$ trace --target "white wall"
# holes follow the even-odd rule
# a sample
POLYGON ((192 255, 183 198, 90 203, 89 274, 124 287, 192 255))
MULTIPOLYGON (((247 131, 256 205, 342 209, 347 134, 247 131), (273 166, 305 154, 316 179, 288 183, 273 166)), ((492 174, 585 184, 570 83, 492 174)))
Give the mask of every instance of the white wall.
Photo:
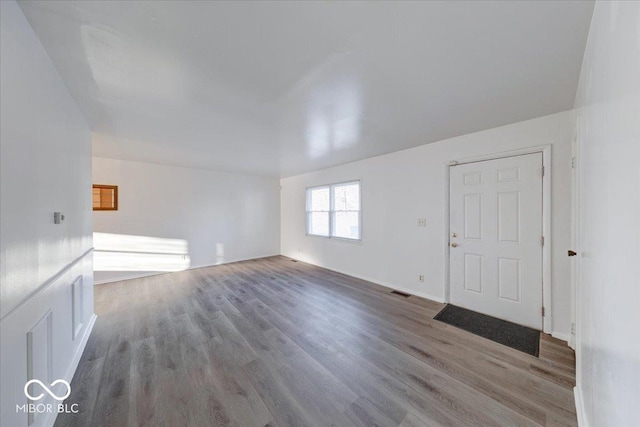
MULTIPOLYGON (((92 235, 92 222, 90 192, 91 176, 91 150, 90 131, 32 29, 16 3, 2 1, 0 8, 0 159, 0 242, 1 254, 0 267, 1 407, 1 425, 27 426, 27 414, 16 413, 15 405, 27 402, 23 391, 29 364, 44 383, 59 378, 70 380, 93 323, 93 285, 91 259, 92 235), (27 334, 32 328, 39 333, 50 328, 49 333, 34 334, 34 358, 27 355, 27 334), (53 211, 61 211, 67 216, 63 224, 53 225, 53 211), (76 321, 80 328, 72 331, 72 306, 74 294, 76 298, 76 321), (51 313, 50 324, 38 322, 51 313), (75 294, 72 293, 72 282, 79 279, 75 294)), ((34 425, 43 425, 53 421, 45 414, 37 417, 34 425)))
POLYGON ((595 8, 584 59, 576 102, 576 116, 578 121, 580 226, 579 273, 577 307, 577 378, 576 399, 581 426, 637 426, 640 421, 640 293, 640 2, 598 2, 595 8))
POLYGON ((281 208, 282 254, 295 258, 439 301, 445 297, 445 277, 448 213, 446 203, 448 191, 448 162, 470 157, 550 144, 552 145, 552 236, 546 236, 552 241, 552 324, 554 333, 566 340, 570 329, 570 268, 566 254, 570 240, 571 112, 566 112, 463 136, 302 175, 282 179, 281 208), (362 192, 363 241, 359 244, 305 235, 305 187, 361 178, 362 192), (417 227, 417 218, 427 218, 427 228, 417 227), (418 282, 418 274, 425 274, 425 283, 418 282))
MULTIPOLYGON (((145 239, 150 243, 140 250, 144 252, 164 251, 165 242, 183 241, 188 247, 188 258, 182 267, 197 267, 280 254, 280 197, 279 182, 277 178, 244 175, 197 169, 93 157, 93 179, 96 184, 119 185, 119 211, 94 211, 94 231, 129 236, 144 236, 154 239, 145 239)), ((100 258, 104 255, 101 250, 105 249, 97 237, 95 254, 96 266, 95 278, 97 283, 157 273, 159 271, 133 271, 139 267, 135 262, 127 263, 128 255, 124 255, 121 267, 116 266, 115 271, 99 271, 100 258)), ((162 258, 159 264, 168 264, 162 258)))

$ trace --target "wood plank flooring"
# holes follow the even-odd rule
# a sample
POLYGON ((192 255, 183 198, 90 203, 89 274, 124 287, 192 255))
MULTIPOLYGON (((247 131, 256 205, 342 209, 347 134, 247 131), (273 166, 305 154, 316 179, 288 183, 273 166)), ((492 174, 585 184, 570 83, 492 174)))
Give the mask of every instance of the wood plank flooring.
POLYGON ((416 297, 404 298, 381 286, 282 257, 273 257, 101 285, 95 287, 95 310, 99 316, 71 385, 73 391, 66 403, 79 403, 80 414, 60 414, 55 426, 403 426, 576 426, 573 390, 575 375, 574 354, 564 343, 542 334, 539 359, 431 319, 444 305, 416 297))

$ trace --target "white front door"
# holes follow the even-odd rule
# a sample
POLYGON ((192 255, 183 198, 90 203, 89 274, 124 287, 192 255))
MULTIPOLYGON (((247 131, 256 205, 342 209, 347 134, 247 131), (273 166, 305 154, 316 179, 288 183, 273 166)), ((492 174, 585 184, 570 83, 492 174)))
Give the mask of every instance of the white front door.
POLYGON ((450 302, 458 306, 540 330, 542 324, 542 153, 530 154, 450 166, 450 302))

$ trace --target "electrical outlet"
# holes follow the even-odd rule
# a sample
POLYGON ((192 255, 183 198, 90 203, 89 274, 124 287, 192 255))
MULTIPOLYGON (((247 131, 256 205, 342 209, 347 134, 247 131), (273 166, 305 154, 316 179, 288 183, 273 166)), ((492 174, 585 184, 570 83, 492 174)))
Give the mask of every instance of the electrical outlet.
POLYGON ((426 218, 418 218, 418 227, 426 227, 426 218))
POLYGON ((421 282, 424 282, 424 276, 425 275, 421 274, 419 275, 419 279, 417 279, 421 282))

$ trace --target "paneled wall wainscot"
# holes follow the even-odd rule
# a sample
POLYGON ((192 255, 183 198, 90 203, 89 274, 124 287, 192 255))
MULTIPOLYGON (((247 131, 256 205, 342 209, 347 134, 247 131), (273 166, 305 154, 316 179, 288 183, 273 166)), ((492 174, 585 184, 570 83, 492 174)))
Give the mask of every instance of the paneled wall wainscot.
MULTIPOLYGON (((44 392, 44 397, 32 402, 24 392, 25 384, 33 378, 48 386, 60 378, 70 383, 95 321, 93 304, 92 250, 89 250, 64 268, 1 319, 0 324, 0 333, 2 337, 0 377, 2 381, 1 410, 0 417, 2 425, 20 427, 24 426, 35 427, 51 426, 55 421, 58 402, 37 384, 30 385, 30 396, 37 396, 44 392), (52 404, 53 410, 30 412, 22 406, 29 403, 38 404, 40 409, 52 404)), ((64 385, 60 383, 50 389, 60 397, 67 391, 64 385)))

